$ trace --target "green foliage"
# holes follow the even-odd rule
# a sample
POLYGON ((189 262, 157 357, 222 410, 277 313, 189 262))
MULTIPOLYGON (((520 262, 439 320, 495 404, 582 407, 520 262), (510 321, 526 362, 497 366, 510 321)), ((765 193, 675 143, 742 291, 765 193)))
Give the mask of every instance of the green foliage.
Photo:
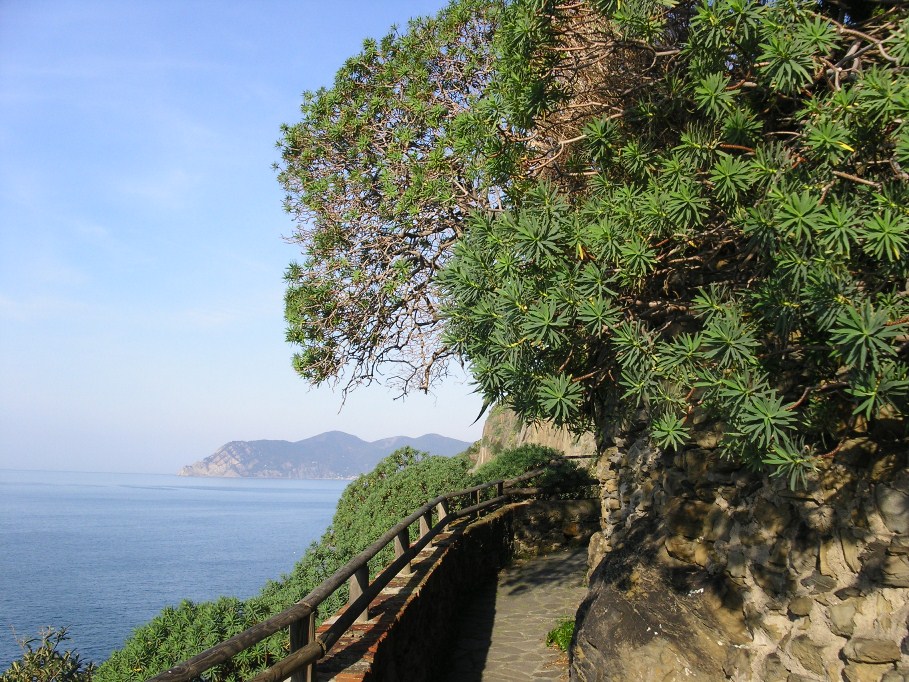
POLYGON ((294 358, 295 371, 314 384, 345 379, 345 389, 377 380, 381 369, 384 379, 404 391, 426 388, 433 378, 444 374, 446 353, 439 345, 434 275, 461 229, 464 214, 472 208, 493 206, 490 195, 468 179, 474 175, 471 149, 476 145, 494 144, 496 140, 474 140, 475 118, 483 114, 472 106, 490 78, 490 38, 501 2, 496 0, 458 0, 432 18, 413 19, 405 30, 394 29, 381 40, 365 40, 362 52, 350 58, 338 72, 332 87, 304 94, 300 122, 281 127, 279 180, 286 193, 285 207, 299 225, 291 241, 300 244, 302 259, 290 265, 285 272, 287 340, 299 348, 294 358))
POLYGON ((469 361, 484 398, 511 406, 527 420, 549 419, 581 429, 595 419, 614 422, 647 416, 653 441, 669 449, 686 446, 696 409, 725 422, 724 452, 756 468, 766 466, 794 486, 806 481, 819 455, 882 413, 901 416, 907 405, 909 194, 907 185, 909 89, 906 5, 883 7, 870 15, 844 16, 835 4, 722 0, 686 5, 658 2, 553 4, 516 0, 502 14, 496 40, 498 60, 486 97, 510 158, 520 159, 508 179, 495 176, 501 166, 486 166, 487 177, 510 188, 506 210, 473 215, 438 280, 444 293, 447 346, 469 361))
POLYGON ((521 487, 533 487, 554 488, 560 491, 563 497, 580 498, 591 496, 592 492, 587 484, 589 477, 575 462, 564 458, 563 453, 553 448, 535 444, 527 444, 502 451, 495 458, 479 467, 470 476, 469 485, 477 485, 488 481, 512 479, 536 469, 545 468, 544 473, 521 484, 521 487))
MULTIPOLYGON (((282 611, 301 599, 405 516, 438 495, 463 488, 470 462, 465 455, 448 458, 430 455, 404 447, 383 459, 374 470, 350 483, 343 493, 331 525, 319 541, 312 544, 291 572, 276 581, 269 581, 257 595, 245 601, 228 597, 200 603, 185 600, 175 607, 167 607, 149 623, 137 629, 126 643, 98 668, 95 677, 96 682, 130 682, 152 676, 282 611)), ((203 679, 213 682, 231 682, 249 679, 257 672, 286 656, 290 649, 287 630, 274 635, 207 673, 203 679)), ((319 607, 320 620, 330 616, 347 602, 347 591, 342 587, 319 607)), ((389 547, 370 562, 373 575, 393 558, 393 548, 389 547)))
MULTIPOLYGON (((399 450, 382 460, 372 472, 361 476, 347 486, 339 501, 331 529, 329 542, 343 563, 361 551, 400 520, 430 500, 442 494, 464 488, 470 461, 466 456, 447 457, 431 456, 408 447, 399 450)), ((373 576, 393 559, 393 547, 389 545, 369 563, 373 576)), ((416 540, 418 529, 415 524, 411 529, 412 539, 416 540)))
POLYGON ((559 621, 557 626, 548 632, 546 639, 546 646, 554 646, 564 652, 567 652, 573 638, 575 627, 575 620, 572 618, 564 618, 559 621))
MULTIPOLYGON (((95 678, 101 682, 124 682, 153 676, 250 627, 260 621, 286 608, 289 604, 266 604, 254 597, 247 603, 233 597, 222 597, 214 601, 197 603, 186 599, 174 607, 165 607, 159 615, 143 626, 137 628, 121 649, 114 652, 98 669, 95 678)), ((277 634, 229 661, 216 667, 203 676, 204 680, 235 682, 246 679, 251 672, 274 663, 290 650, 286 635, 277 634)))
POLYGON ((95 668, 92 663, 85 664, 74 650, 60 651, 59 646, 69 640, 66 628, 55 629, 50 627, 41 631, 38 638, 27 638, 18 640, 22 653, 21 658, 13 662, 5 672, 0 673, 0 682, 91 682, 95 668))
POLYGON ((427 386, 453 355, 467 362, 485 401, 513 407, 526 421, 551 420, 577 429, 644 418, 658 446, 685 448, 695 412, 724 422, 724 453, 758 469, 768 467, 794 483, 806 480, 813 462, 882 414, 902 415, 907 406, 909 234, 909 7, 904 3, 875 4, 761 0, 513 2, 459 0, 432 19, 370 44, 341 70, 333 88, 306 96, 301 123, 285 129, 281 180, 288 192, 287 206, 305 226, 298 236, 308 260, 288 269, 288 338, 302 347, 295 367, 315 384, 351 370, 349 386, 373 380, 378 367, 392 362, 402 389, 427 386))

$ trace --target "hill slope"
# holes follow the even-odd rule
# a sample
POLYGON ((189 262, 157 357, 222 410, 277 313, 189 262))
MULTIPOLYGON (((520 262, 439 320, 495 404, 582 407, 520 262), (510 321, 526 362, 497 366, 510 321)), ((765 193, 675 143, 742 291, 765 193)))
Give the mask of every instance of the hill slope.
POLYGON ((369 442, 341 431, 331 431, 296 442, 280 440, 233 441, 224 445, 211 455, 191 465, 183 467, 178 475, 191 476, 281 478, 305 479, 350 478, 371 471, 380 460, 395 450, 407 446, 434 454, 448 456, 464 451, 470 443, 434 434, 428 434, 415 438, 400 436, 369 442))

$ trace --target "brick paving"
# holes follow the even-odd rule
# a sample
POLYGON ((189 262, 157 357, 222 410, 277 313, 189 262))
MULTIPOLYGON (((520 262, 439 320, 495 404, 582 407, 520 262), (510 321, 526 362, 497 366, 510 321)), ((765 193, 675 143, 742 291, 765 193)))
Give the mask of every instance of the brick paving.
POLYGON ((478 590, 471 600, 467 601, 457 626, 458 640, 452 651, 448 667, 448 682, 518 682, 524 680, 568 680, 567 658, 554 648, 548 648, 545 643, 546 634, 564 617, 573 617, 585 594, 586 548, 576 548, 532 559, 520 560, 500 572, 497 583, 478 590))

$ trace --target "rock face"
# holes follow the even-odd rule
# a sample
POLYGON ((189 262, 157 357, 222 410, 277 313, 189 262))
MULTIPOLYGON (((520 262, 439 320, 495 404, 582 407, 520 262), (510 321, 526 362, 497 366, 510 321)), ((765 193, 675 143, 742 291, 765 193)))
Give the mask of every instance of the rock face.
POLYGON ((334 431, 296 442, 275 440, 239 441, 227 443, 207 458, 185 467, 178 474, 183 476, 242 477, 309 479, 347 479, 372 470, 380 460, 399 448, 408 446, 437 455, 450 456, 463 451, 471 444, 431 433, 417 438, 395 437, 372 442, 366 442, 350 434, 334 431))
POLYGON ((477 461, 477 465, 482 465, 493 459, 499 452, 529 443, 547 446, 563 451, 566 455, 581 457, 593 457, 597 450, 594 436, 591 432, 578 437, 566 428, 560 428, 548 423, 536 424, 524 424, 514 412, 506 408, 496 406, 491 411, 485 423, 477 461))
POLYGON ((790 491, 782 480, 763 477, 733 465, 714 449, 716 439, 704 432, 691 447, 675 454, 658 451, 641 435, 622 433, 597 457, 596 474, 601 483, 601 529, 589 544, 590 583, 588 596, 579 610, 571 657, 571 679, 578 682, 617 680, 785 680, 795 682, 830 680, 909 680, 909 449, 905 442, 880 443, 863 436, 842 446, 834 460, 823 460, 806 490, 790 491))

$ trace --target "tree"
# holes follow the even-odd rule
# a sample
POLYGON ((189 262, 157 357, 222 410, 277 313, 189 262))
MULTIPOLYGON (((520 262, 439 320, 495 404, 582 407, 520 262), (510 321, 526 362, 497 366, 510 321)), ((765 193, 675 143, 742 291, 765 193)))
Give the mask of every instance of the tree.
POLYGON ((649 0, 571 2, 519 0, 507 6, 496 34, 495 77, 478 107, 495 126, 473 132, 473 139, 499 138, 502 152, 484 170, 510 191, 507 211, 474 213, 440 279, 445 294, 446 346, 468 361, 485 397, 513 406, 523 416, 576 425, 646 414, 655 443, 674 448, 686 442, 695 411, 703 409, 724 421, 724 452, 756 467, 769 464, 795 486, 821 453, 830 455, 850 432, 883 414, 902 415, 909 390, 907 371, 909 196, 905 167, 909 160, 909 24, 906 5, 880 4, 862 24, 837 5, 797 1, 718 0, 696 3, 649 0))
POLYGON ((495 206, 494 195, 475 181, 470 151, 458 135, 459 121, 489 83, 491 63, 490 38, 501 3, 494 0, 461 0, 434 17, 412 20, 406 32, 394 30, 379 42, 367 40, 361 53, 344 63, 332 88, 304 94, 301 122, 282 128, 280 182, 286 191, 285 208, 297 221, 297 229, 290 241, 301 246, 304 260, 288 266, 286 302, 287 340, 300 347, 293 360, 296 371, 313 384, 342 380, 345 390, 383 377, 402 391, 425 389, 444 372, 450 352, 439 343, 438 295, 433 275, 443 266, 470 210, 495 206))

